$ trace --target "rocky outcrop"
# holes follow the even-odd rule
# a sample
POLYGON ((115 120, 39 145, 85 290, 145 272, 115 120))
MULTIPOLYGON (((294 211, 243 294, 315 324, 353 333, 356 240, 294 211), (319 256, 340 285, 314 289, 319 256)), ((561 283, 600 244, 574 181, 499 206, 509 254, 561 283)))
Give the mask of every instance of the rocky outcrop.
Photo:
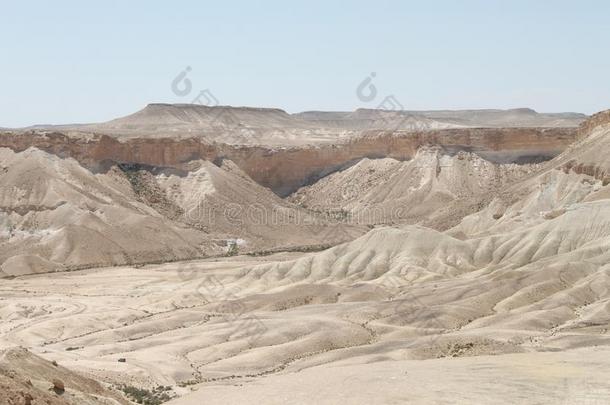
POLYGON ((606 110, 597 113, 593 115, 584 122, 580 124, 578 132, 578 138, 582 139, 588 136, 594 129, 598 127, 603 126, 610 124, 610 110, 606 110))
POLYGON ((570 160, 561 167, 566 174, 571 171, 577 174, 582 174, 587 175, 596 179, 602 181, 602 186, 610 185, 610 173, 608 173, 608 168, 601 165, 580 163, 576 160, 570 160))
POLYGON ((7 132, 0 134, 0 146, 22 151, 32 146, 61 157, 72 157, 93 171, 103 171, 112 163, 132 163, 185 169, 189 161, 201 159, 211 161, 230 159, 255 181, 282 196, 287 195, 304 185, 362 158, 381 158, 388 157, 400 160, 411 160, 421 146, 441 146, 448 155, 462 151, 473 152, 492 162, 505 163, 524 163, 548 160, 559 154, 576 139, 577 130, 573 128, 455 128, 438 130, 409 132, 369 131, 356 138, 341 143, 326 145, 278 148, 230 145, 219 143, 210 143, 198 138, 177 139, 167 138, 133 138, 121 140, 111 136, 87 134, 68 135, 58 132, 35 131, 22 133, 7 132))
POLYGON ((610 162, 607 158, 607 152, 610 147, 610 110, 606 110, 595 114, 581 124, 578 130, 577 142, 570 148, 558 159, 559 167, 566 172, 571 172, 588 175, 602 181, 602 185, 610 184, 610 162))
POLYGON ((0 404, 20 404, 77 405, 91 405, 114 404, 126 405, 131 404, 118 391, 86 376, 66 368, 54 361, 50 361, 42 358, 22 347, 11 347, 0 350, 0 404))
POLYGON ((448 154, 454 154, 460 151, 474 152, 489 161, 496 163, 524 163, 548 160, 559 154, 575 139, 576 130, 568 128, 505 128, 503 129, 448 129, 432 131, 410 132, 393 132, 375 131, 367 133, 361 137, 342 144, 315 147, 272 150, 261 148, 240 148, 230 150, 231 157, 243 170, 259 183, 272 189, 280 195, 286 195, 300 187, 363 158, 393 158, 399 160, 411 160, 422 146, 439 146, 448 154))

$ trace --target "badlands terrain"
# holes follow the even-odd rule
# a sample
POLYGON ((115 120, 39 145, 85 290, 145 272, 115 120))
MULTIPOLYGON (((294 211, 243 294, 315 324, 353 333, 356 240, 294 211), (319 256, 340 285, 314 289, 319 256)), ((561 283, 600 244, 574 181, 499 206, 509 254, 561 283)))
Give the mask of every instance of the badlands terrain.
POLYGON ((135 114, 105 123, 5 130, 0 133, 0 404, 95 404, 160 403, 177 404, 386 404, 610 404, 610 111, 588 117, 575 113, 539 114, 532 110, 307 112, 290 114, 274 109, 152 104, 135 114))

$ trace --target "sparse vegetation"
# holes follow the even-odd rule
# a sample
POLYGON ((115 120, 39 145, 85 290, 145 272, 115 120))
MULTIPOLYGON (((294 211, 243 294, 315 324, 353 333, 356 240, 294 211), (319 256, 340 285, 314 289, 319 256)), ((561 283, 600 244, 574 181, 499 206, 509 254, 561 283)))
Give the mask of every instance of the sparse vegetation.
POLYGON ((192 379, 192 380, 183 381, 178 383, 178 386, 182 388, 189 386, 191 386, 200 383, 201 381, 196 380, 192 379))
POLYGON ((9 223, 8 226, 8 233, 11 238, 15 236, 15 226, 11 223, 9 223))
POLYGON ((151 173, 154 168, 143 165, 133 164, 121 164, 117 166, 122 172, 131 185, 134 192, 140 201, 152 207, 167 218, 176 220, 182 218, 184 213, 183 209, 167 198, 166 194, 161 188, 151 173))
POLYGON ((159 405, 170 400, 175 396, 171 394, 172 388, 169 386, 163 386, 161 385, 151 390, 130 386, 122 386, 120 389, 127 395, 129 399, 139 404, 146 405, 159 405))
POLYGON ((323 251, 334 246, 333 244, 323 244, 319 245, 296 246, 283 248, 263 250, 256 251, 245 253, 249 256, 256 257, 266 256, 284 252, 299 252, 303 253, 323 251))
POLYGON ((229 257, 238 255, 239 251, 239 249, 237 243, 233 242, 229 242, 228 249, 226 253, 226 256, 229 257))

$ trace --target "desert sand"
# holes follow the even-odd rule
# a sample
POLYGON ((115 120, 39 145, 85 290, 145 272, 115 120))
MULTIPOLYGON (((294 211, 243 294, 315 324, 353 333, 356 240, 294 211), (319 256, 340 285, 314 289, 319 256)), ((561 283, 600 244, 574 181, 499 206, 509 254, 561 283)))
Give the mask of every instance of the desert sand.
MULTIPOLYGON (((607 155, 610 150, 610 118, 603 112, 580 126, 577 139, 552 159, 500 162, 474 150, 453 150, 437 144, 418 147, 411 160, 372 156, 335 168, 284 198, 250 177, 243 161, 194 159, 175 167, 108 162, 105 170, 94 171, 75 158, 33 148, 17 151, 3 147, 0 177, 2 218, 0 301, 0 349, 7 360, 0 363, 0 380, 15 399, 30 394, 64 403, 126 403, 125 385, 166 394, 172 404, 228 403, 297 404, 317 403, 526 404, 607 404, 610 397, 610 184, 607 155), (71 396, 46 392, 58 366, 71 396), (22 367, 40 361, 43 373, 22 367)), ((277 110, 249 111, 241 120, 294 120, 277 110)), ((307 113, 297 118, 309 125, 324 119, 334 122, 348 119, 343 113, 307 113)), ((564 120, 574 116, 562 115, 543 119, 564 120)))
POLYGON ((542 353, 516 354, 416 361, 405 360, 393 361, 375 361, 371 363, 319 366, 302 371, 297 376, 290 374, 273 376, 246 384, 221 384, 204 386, 196 393, 168 403, 174 405, 222 404, 233 403, 299 404, 370 404, 374 403, 395 404, 413 403, 430 404, 482 405, 491 403, 504 404, 606 404, 610 395, 610 385, 607 378, 609 351, 604 349, 581 349, 559 353, 542 353))

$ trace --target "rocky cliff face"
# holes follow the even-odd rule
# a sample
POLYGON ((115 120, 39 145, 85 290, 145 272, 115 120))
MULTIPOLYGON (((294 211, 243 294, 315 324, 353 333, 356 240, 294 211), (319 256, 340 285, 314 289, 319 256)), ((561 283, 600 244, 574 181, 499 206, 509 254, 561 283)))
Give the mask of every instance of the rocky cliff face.
POLYGON ((593 115, 588 119, 580 124, 578 134, 580 139, 587 137, 594 129, 601 126, 605 126, 610 124, 610 110, 606 110, 597 113, 593 115))
POLYGON ((569 147, 566 151, 558 160, 561 168, 566 172, 571 172, 588 175, 602 181, 603 185, 610 184, 610 162, 607 158, 606 153, 610 147, 610 139, 608 136, 610 129, 610 110, 606 110, 593 115, 587 121, 583 122, 579 128, 577 137, 578 141, 569 147))
POLYGON ((398 160, 411 160, 422 146, 439 146, 448 154, 454 154, 460 151, 473 152, 494 163, 524 163, 548 160, 559 154, 575 139, 576 130, 568 128, 505 128, 503 129, 448 129, 432 131, 410 132, 395 132, 373 131, 343 144, 314 147, 273 150, 262 148, 240 148, 226 151, 234 161, 257 182, 270 188, 280 195, 286 195, 300 187, 363 158, 392 158, 398 160))
POLYGON ((187 162, 200 159, 209 161, 232 160, 247 174, 258 183, 271 189, 281 196, 286 196, 300 187, 363 158, 393 158, 399 160, 411 160, 422 146, 440 146, 448 155, 462 151, 473 152, 492 162, 503 163, 525 163, 549 160, 561 152, 577 138, 577 128, 454 128, 438 130, 410 132, 368 131, 356 138, 338 144, 284 148, 274 148, 259 146, 241 146, 207 142, 198 138, 177 139, 167 138, 132 138, 122 140, 104 135, 68 135, 57 132, 34 131, 25 133, 5 132, 0 135, 0 146, 22 151, 32 146, 61 157, 72 157, 93 171, 103 171, 112 163, 131 163, 184 169, 187 162))

